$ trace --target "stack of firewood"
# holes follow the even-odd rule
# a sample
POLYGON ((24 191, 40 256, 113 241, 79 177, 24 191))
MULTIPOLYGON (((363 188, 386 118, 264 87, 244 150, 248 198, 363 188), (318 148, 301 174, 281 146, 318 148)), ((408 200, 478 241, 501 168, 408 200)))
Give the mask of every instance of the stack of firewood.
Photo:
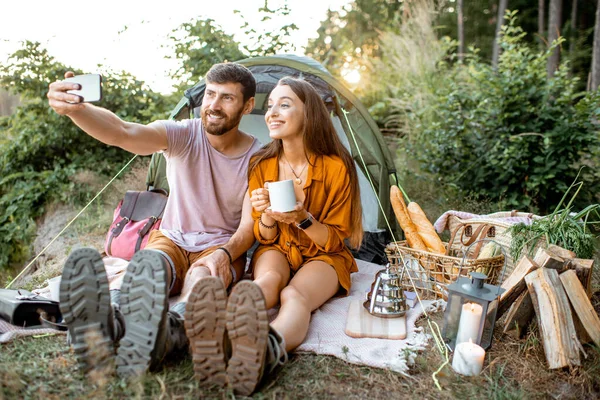
POLYGON ((507 276, 501 286, 507 290, 501 295, 498 305, 497 320, 504 316, 504 333, 520 335, 535 317, 540 331, 540 335, 549 368, 553 369, 580 365, 580 352, 583 343, 593 342, 600 347, 600 320, 590 301, 592 272, 594 260, 576 258, 575 253, 551 244, 547 249, 539 249, 533 259, 526 255, 519 260, 511 274, 507 276))

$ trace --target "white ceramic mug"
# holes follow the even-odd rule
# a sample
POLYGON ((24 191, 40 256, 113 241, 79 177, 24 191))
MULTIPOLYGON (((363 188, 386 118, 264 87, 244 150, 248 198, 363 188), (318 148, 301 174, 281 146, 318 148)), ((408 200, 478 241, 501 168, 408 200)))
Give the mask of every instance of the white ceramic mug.
POLYGON ((296 203, 296 198, 293 184, 293 180, 289 179, 290 180, 277 181, 268 183, 268 188, 271 210, 277 212, 286 212, 294 210, 296 203))
POLYGON ((50 297, 52 300, 59 301, 60 287, 61 280, 61 276, 57 276, 48 280, 50 292, 50 297))

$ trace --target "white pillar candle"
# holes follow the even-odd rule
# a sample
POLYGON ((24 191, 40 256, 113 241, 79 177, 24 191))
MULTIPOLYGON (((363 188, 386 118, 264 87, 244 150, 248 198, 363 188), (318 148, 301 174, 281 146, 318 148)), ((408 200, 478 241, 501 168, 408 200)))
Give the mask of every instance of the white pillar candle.
POLYGON ((462 375, 471 376, 479 375, 482 371, 485 355, 485 350, 478 345, 469 341, 470 342, 456 344, 452 364, 454 371, 462 375))
POLYGON ((479 330, 482 314, 482 306, 476 303, 466 303, 462 306, 462 310, 459 322, 456 341, 455 345, 466 342, 470 340, 477 341, 478 339, 479 330))

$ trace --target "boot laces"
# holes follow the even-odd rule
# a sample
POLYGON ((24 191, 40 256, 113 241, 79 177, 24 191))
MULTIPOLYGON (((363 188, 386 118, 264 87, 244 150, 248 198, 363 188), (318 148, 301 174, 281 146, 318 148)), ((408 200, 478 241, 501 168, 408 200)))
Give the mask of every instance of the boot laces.
POLYGON ((269 331, 268 337, 267 348, 268 354, 267 358, 269 367, 269 372, 271 372, 277 368, 277 367, 282 366, 288 361, 288 355, 284 347, 283 348, 283 343, 276 335, 269 331))

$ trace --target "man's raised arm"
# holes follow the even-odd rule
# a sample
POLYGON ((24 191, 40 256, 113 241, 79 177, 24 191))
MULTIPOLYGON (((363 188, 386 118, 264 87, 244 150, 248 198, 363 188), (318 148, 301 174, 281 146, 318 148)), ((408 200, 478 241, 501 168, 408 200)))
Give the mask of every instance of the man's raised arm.
MULTIPOLYGON (((80 97, 76 95, 67 93, 68 90, 80 90, 79 84, 62 81, 51 83, 47 96, 49 100, 49 104, 59 115, 67 115, 78 126, 89 135, 106 144, 119 147, 130 152, 141 155, 148 155, 167 148, 167 140, 166 129, 161 122, 153 122, 147 125, 132 123, 124 121, 111 111, 88 103, 80 103, 80 97)), ((75 75, 71 72, 66 72, 65 78, 75 75)))

